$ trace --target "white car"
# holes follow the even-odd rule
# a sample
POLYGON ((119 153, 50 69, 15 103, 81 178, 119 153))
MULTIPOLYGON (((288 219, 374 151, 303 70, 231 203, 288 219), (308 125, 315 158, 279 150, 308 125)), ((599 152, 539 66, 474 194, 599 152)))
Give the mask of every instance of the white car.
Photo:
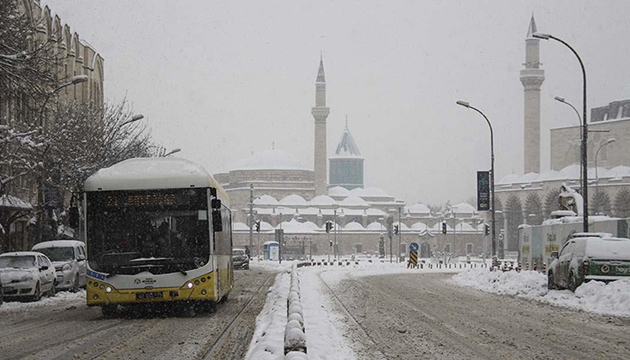
POLYGON ((39 243, 34 246, 32 250, 45 254, 51 261, 56 270, 57 280, 57 289, 77 291, 80 287, 85 287, 87 266, 85 245, 82 241, 68 240, 54 240, 39 243))
POLYGON ((29 298, 33 300, 38 301, 43 294, 47 294, 54 295, 56 291, 56 277, 55 270, 50 261, 44 254, 37 252, 12 252, 8 253, 0 254, 0 280, 2 283, 2 289, 5 300, 10 299, 29 298))

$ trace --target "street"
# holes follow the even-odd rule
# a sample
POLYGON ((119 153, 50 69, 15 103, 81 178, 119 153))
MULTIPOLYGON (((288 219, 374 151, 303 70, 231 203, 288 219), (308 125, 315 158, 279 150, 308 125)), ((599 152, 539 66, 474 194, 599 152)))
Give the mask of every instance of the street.
MULTIPOLYGON (((346 338, 360 359, 413 359, 417 358, 450 359, 630 359, 630 319, 605 316, 562 308, 514 297, 490 294, 451 283, 447 274, 421 274, 405 275, 395 274, 359 278, 350 276, 326 289, 329 294, 333 290, 336 301, 336 311, 346 315, 342 321, 346 338)), ((319 277, 326 282, 328 273, 324 272, 319 277)))
POLYGON ((2 359, 68 359, 74 357, 84 359, 100 358, 105 359, 211 359, 243 358, 248 349, 256 318, 265 302, 266 289, 273 284, 274 273, 263 270, 235 271, 235 286, 227 303, 218 304, 216 312, 196 312, 188 306, 178 306, 166 312, 162 311, 151 312, 146 309, 136 308, 124 309, 119 316, 111 319, 104 319, 99 308, 87 308, 85 300, 77 296, 74 301, 63 303, 63 307, 39 306, 28 306, 38 304, 27 304, 22 308, 3 311, 0 317, 0 354, 2 359))

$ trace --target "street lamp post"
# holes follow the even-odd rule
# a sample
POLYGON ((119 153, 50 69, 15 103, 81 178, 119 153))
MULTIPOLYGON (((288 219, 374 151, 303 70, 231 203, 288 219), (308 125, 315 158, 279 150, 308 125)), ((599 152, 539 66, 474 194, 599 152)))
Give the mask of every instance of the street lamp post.
POLYGON ((72 77, 71 81, 63 84, 51 91, 46 93, 46 97, 42 106, 40 110, 39 119, 41 128, 44 124, 43 118, 43 114, 46 107, 47 103, 52 96, 62 89, 69 86, 74 85, 88 81, 88 77, 85 75, 77 75, 72 77))
POLYGON ((596 195, 598 192, 598 167, 597 162, 598 158, 598 154, 602 147, 603 147, 616 141, 616 139, 614 138, 610 138, 605 142, 600 145, 597 150, 595 156, 595 177, 596 177, 595 181, 596 191, 596 195))
MULTIPOLYGON (((578 123, 581 128, 582 125, 582 120, 580 115, 577 109, 571 103, 567 102, 564 98, 557 96, 555 96, 554 99, 559 102, 567 105, 572 108, 575 112, 578 118, 578 123)), ((582 163, 580 160, 580 193, 582 193, 583 192, 582 187, 582 163)), ((581 133, 580 136, 580 152, 582 151, 581 148, 583 144, 581 141, 581 133)))
POLYGON ((173 154, 181 151, 181 149, 180 148, 176 148, 168 152, 161 156, 163 157, 167 157, 173 154))
POLYGON ((581 153, 582 175, 582 185, 583 207, 583 231, 588 232, 589 225, 588 222, 588 176, 587 169, 588 165, 587 160, 587 139, 588 135, 587 120, 587 88, 586 73, 584 65, 579 55, 569 44, 562 40, 549 34, 535 32, 532 36, 539 39, 547 40, 552 39, 561 43, 571 50, 578 60, 582 71, 583 79, 583 103, 582 126, 582 140, 581 153))
POLYGON ((472 106, 467 102, 459 100, 456 103, 461 106, 471 109, 477 112, 483 116, 489 126, 490 134, 491 160, 491 168, 490 173, 491 177, 490 181, 491 193, 491 209, 490 207, 491 215, 491 234, 493 265, 496 263, 496 258, 497 254, 496 250, 495 211, 495 190, 494 179, 495 175, 494 162, 494 153, 493 130, 492 125, 486 115, 478 109, 472 106))

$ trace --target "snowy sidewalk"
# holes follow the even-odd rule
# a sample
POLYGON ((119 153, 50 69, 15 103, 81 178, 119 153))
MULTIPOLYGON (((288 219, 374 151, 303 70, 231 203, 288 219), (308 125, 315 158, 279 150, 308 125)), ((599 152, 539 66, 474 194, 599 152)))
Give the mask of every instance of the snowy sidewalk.
POLYGON ((606 284, 602 282, 592 281, 581 285, 574 293, 568 290, 547 290, 547 278, 545 274, 533 271, 526 271, 518 272, 514 271, 504 272, 497 271, 491 272, 486 269, 469 269, 453 277, 451 281, 459 285, 469 286, 487 292, 499 294, 518 296, 559 306, 563 306, 606 315, 612 315, 630 317, 630 279, 620 280, 606 284))

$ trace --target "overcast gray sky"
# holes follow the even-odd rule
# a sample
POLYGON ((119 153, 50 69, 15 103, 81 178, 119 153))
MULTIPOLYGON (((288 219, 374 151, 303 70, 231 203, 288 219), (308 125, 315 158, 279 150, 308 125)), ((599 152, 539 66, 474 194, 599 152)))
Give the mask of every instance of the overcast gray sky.
MULTIPOLYGON (((630 81, 630 40, 630 1, 380 1, 145 1, 44 0, 80 37, 94 46, 105 59, 105 97, 112 102, 127 96, 136 111, 146 116, 156 140, 168 148, 183 148, 179 156, 198 162, 212 173, 227 170, 232 162, 275 145, 306 166, 312 169, 314 84, 320 55, 323 51, 327 82, 329 155, 342 134, 346 113, 351 131, 365 159, 366 185, 377 186, 400 199, 429 203, 458 202, 476 194, 476 171, 489 169, 489 130, 480 115, 455 105, 455 100, 464 99, 485 112, 494 125, 497 181, 506 174, 523 172, 523 89, 518 77, 524 61, 526 32, 533 11, 539 31, 551 33, 569 42, 581 54, 588 74, 589 108, 620 100, 630 81)), ((541 58, 546 77, 542 90, 542 170, 549 169, 549 128, 577 123, 572 110, 552 100, 558 94, 581 108, 581 73, 575 57, 559 43, 542 41, 541 58)))

